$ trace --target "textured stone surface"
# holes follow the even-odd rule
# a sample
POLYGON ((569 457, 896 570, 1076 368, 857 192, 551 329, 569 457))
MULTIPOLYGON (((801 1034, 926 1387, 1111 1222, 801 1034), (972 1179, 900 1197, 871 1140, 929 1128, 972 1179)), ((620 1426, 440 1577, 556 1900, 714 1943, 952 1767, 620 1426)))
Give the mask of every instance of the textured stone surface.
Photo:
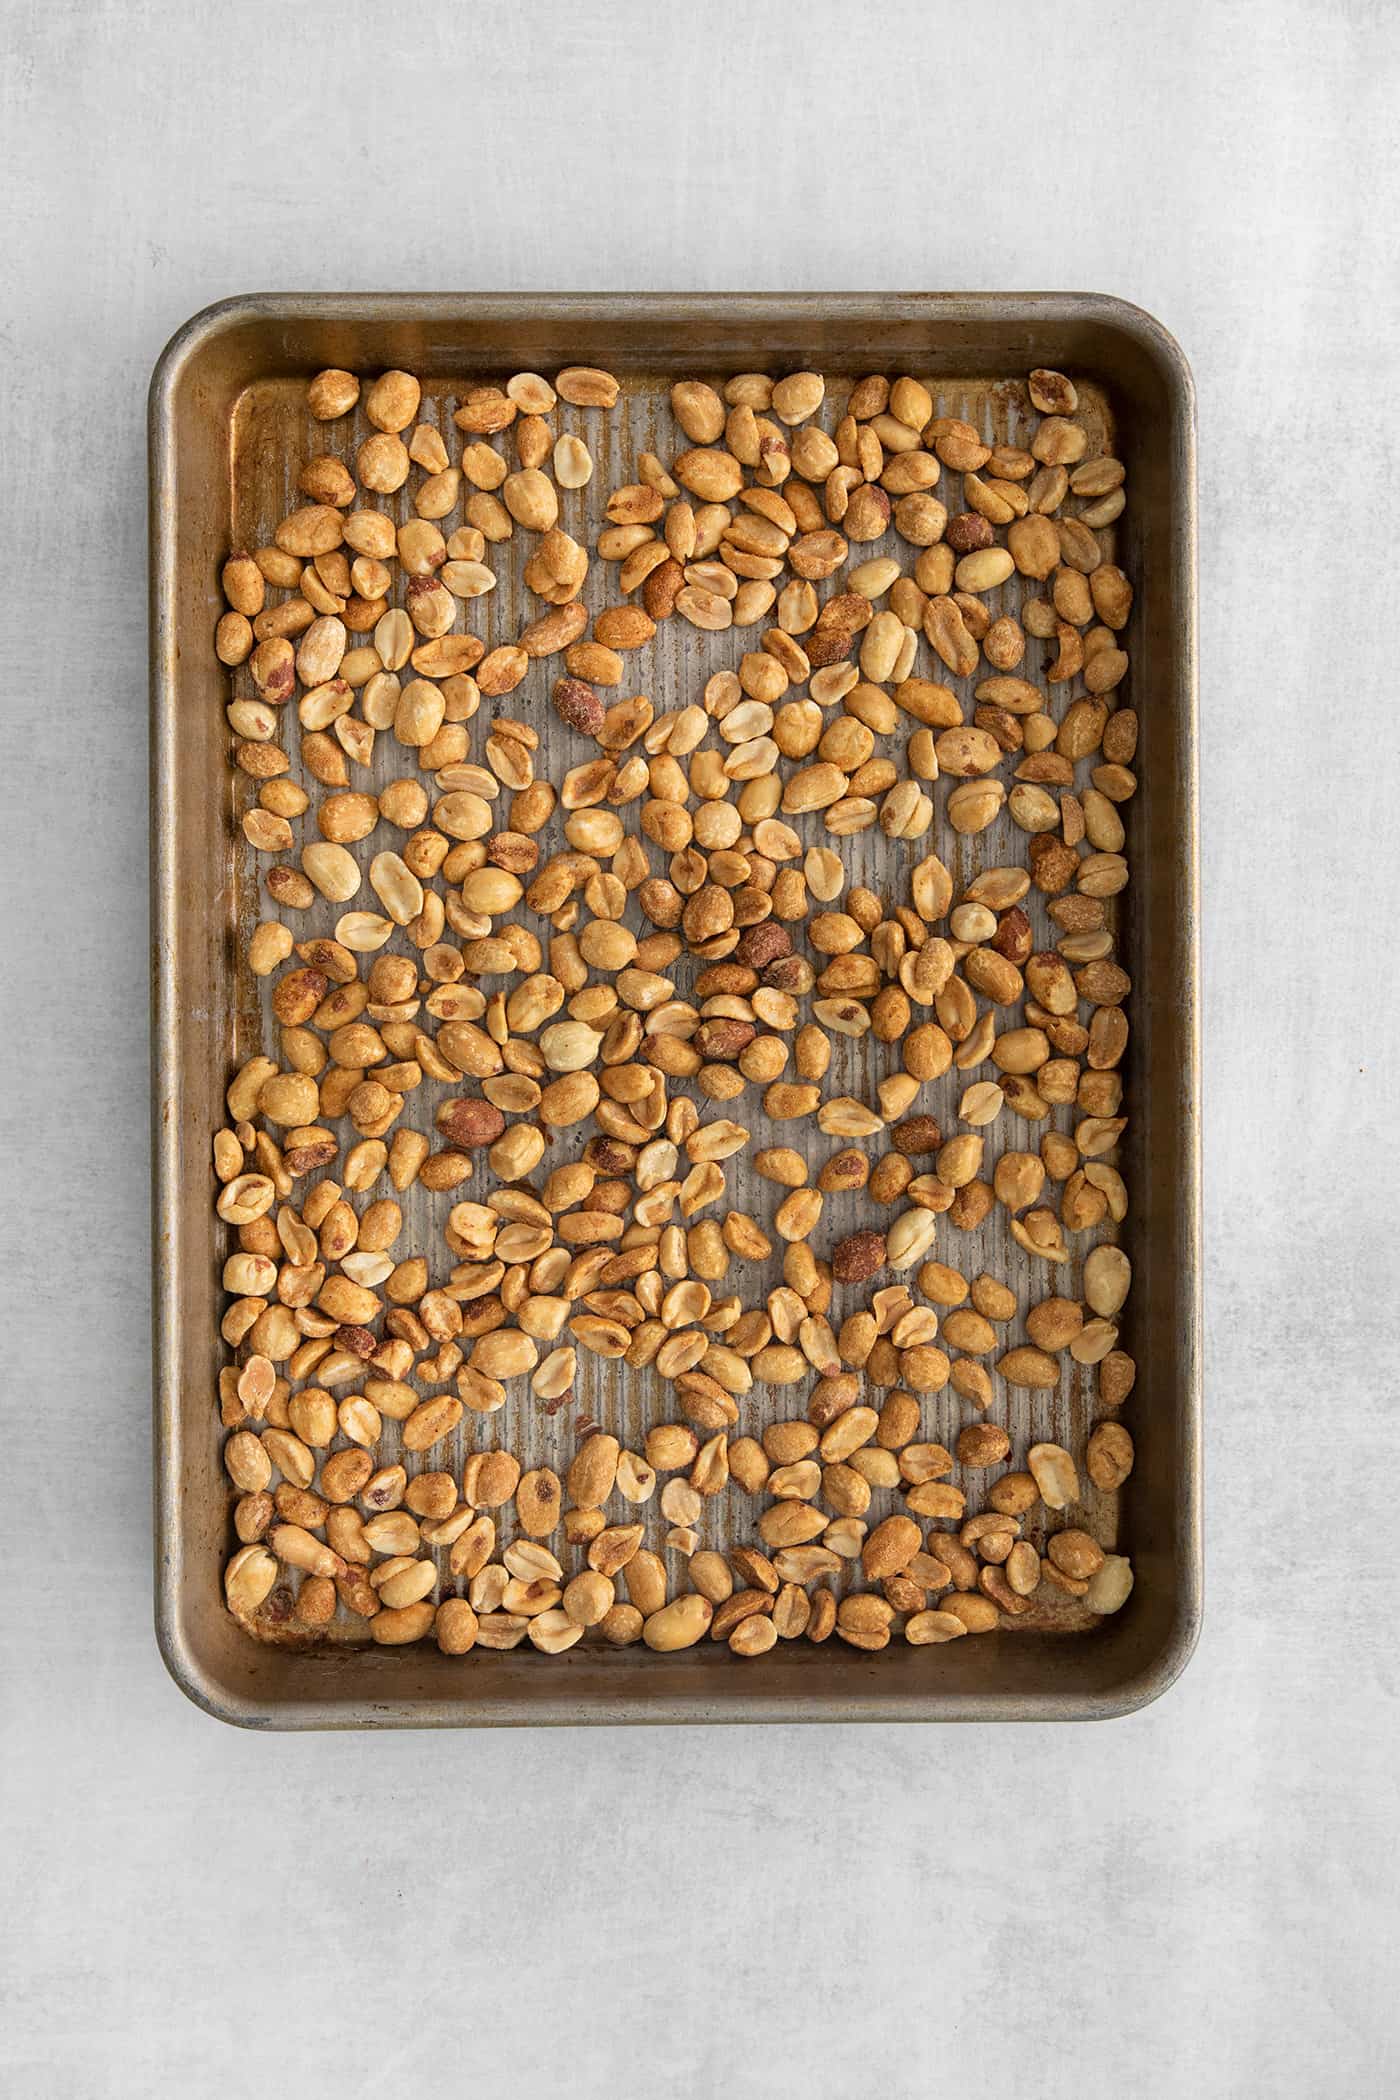
POLYGON ((1388 1540, 1396 1447, 1394 714, 1386 543, 1396 490, 1400 17, 1385 4, 927 7, 634 5, 241 7, 51 0, 4 11, 0 159, 12 259, 0 420, 6 703, 5 1291, 4 1927, 7 2083, 37 2098, 224 2091, 235 2061, 310 2097, 432 2078, 534 2096, 969 2091, 1200 2100, 1386 2092, 1400 2080, 1393 1980, 1397 1679, 1388 1540), (161 344, 195 308, 237 289, 1066 286, 1119 292, 1160 315, 1193 358, 1200 393, 1209 1436, 1207 1629, 1196 1661, 1166 1700, 1133 1720, 1080 1730, 670 1732, 252 1740, 207 1721, 165 1679, 150 1632, 147 1297, 144 389, 161 344))

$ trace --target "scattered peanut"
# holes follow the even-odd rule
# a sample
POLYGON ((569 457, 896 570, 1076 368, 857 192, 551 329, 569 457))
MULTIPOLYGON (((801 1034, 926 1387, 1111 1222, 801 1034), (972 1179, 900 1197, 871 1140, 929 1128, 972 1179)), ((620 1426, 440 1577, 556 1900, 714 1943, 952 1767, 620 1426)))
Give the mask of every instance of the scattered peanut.
POLYGON ((669 444, 593 494, 617 377, 583 365, 447 390, 407 372, 316 374, 306 406, 336 445, 298 468, 299 507, 229 554, 213 648, 227 669, 239 821, 266 890, 245 956, 268 1001, 268 1048, 233 1073, 213 1153, 231 1358, 217 1392, 238 1547, 224 1575, 229 1610, 262 1636, 319 1634, 339 1613, 379 1644, 562 1654, 581 1641, 761 1658, 783 1640, 934 1646, 1011 1621, 1121 1608, 1133 1571, 1090 1528, 1131 1474, 1128 1232, 1128 1194, 1119 1165, 1131 980, 1116 958, 1139 730, 1129 697, 1132 585, 1109 558, 1127 477, 1068 376, 1038 369, 1003 440, 911 375, 836 382, 815 371, 675 381, 669 444), (662 702, 651 646, 675 619, 720 667, 662 702), (1078 1366, 1099 1396, 1081 1467, 1052 1432, 1078 1366), (983 1227, 1030 1265, 1027 1299, 957 1250, 983 1227), (656 1405, 633 1450, 619 1436, 624 1389, 656 1405), (1041 1435, 1026 1446, 1002 1424, 1015 1394, 1041 1435))

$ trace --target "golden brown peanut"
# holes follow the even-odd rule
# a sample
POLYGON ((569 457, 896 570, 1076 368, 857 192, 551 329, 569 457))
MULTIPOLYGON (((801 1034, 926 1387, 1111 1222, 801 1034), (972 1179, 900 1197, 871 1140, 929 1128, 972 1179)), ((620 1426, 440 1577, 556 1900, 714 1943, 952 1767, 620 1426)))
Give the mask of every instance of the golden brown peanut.
POLYGON ((698 1592, 691 1592, 652 1612, 645 1621, 642 1631, 643 1640, 648 1647, 659 1652, 671 1652, 692 1646, 704 1637, 714 1613, 714 1606, 698 1592))
POLYGON ((329 368, 316 374, 308 384, 307 399, 308 412, 318 421, 335 420, 350 412, 360 397, 360 382, 353 373, 335 368, 329 368))
POLYGON ((574 1577, 563 1591, 563 1610, 573 1622, 583 1628, 602 1624, 614 1607, 615 1592, 612 1580, 590 1568, 574 1577))
POLYGON ((1119 1423, 1110 1421, 1099 1424, 1090 1435, 1086 1449, 1086 1468, 1095 1486, 1105 1492, 1111 1492, 1122 1486, 1133 1468, 1134 1458, 1133 1440, 1128 1430, 1119 1423))
POLYGON ((922 1542, 918 1525, 906 1516, 896 1515, 884 1519, 867 1537, 861 1550, 861 1565, 868 1580, 875 1580, 897 1573, 904 1568, 919 1550, 922 1542))
POLYGON ((764 1655, 776 1644, 778 1633, 770 1616, 757 1612, 741 1620, 733 1629, 728 1638, 728 1646, 736 1656, 753 1657, 764 1655))

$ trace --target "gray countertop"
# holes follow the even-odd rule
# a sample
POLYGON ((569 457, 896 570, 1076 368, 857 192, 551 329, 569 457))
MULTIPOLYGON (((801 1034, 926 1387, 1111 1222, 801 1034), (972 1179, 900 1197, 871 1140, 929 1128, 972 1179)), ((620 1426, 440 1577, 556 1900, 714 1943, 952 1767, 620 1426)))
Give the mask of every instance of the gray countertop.
POLYGON ((1393 1962, 1397 1676, 1388 1540, 1397 1438, 1395 694, 1387 660, 1397 442, 1400 13, 1384 4, 931 7, 580 5, 381 8, 56 3, 10 7, 0 25, 0 164, 17 272, 0 316, 7 760, 3 1274, 6 1286, 2 1815, 8 2084, 29 2095, 189 2096, 259 2084, 310 2096, 443 2080, 511 2096, 920 2092, 1340 2096, 1400 2082, 1393 1962), (884 287, 1111 290, 1157 313, 1193 359, 1200 399, 1208 1518, 1207 1631, 1184 1680, 1141 1716, 1087 1729, 673 1731, 254 1739, 208 1722, 166 1680, 149 1629, 144 390, 173 328, 210 299, 255 288, 884 287))

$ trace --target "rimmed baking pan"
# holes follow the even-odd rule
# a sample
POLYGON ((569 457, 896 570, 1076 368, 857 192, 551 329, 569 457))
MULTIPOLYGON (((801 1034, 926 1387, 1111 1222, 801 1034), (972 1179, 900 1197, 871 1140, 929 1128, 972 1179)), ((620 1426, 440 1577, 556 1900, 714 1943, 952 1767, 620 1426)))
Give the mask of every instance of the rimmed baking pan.
MULTIPOLYGON (((1172 1682, 1194 1646, 1201 1602, 1194 424, 1190 371, 1172 338, 1140 310, 1101 296, 1051 295, 250 295, 198 314, 172 340, 155 371, 150 401, 155 1224, 156 1620, 161 1650, 180 1687, 215 1716, 248 1726, 331 1727, 617 1722, 1097 1718, 1141 1706, 1172 1682), (581 1644, 560 1658, 520 1650, 449 1659, 432 1650, 252 1640, 225 1611, 220 1577, 231 1534, 216 1403, 224 1230, 213 1214, 208 1150, 232 1064, 259 1044, 258 987, 239 963, 235 932, 257 915, 256 877, 238 831, 223 709, 227 678, 211 651, 220 564, 231 546, 266 535, 288 504, 297 464, 311 448, 303 381, 320 367, 410 368, 445 402, 464 382, 574 363, 604 365, 623 381, 619 416, 599 451, 599 486, 654 437, 671 443, 664 396, 672 378, 815 367, 838 381, 867 371, 912 372, 932 386, 940 407, 1006 437, 1018 380, 1034 365, 1071 371, 1127 472, 1131 495, 1114 552, 1137 586, 1129 640, 1142 737, 1119 952, 1134 981, 1124 1163, 1134 1205, 1122 1237, 1134 1263, 1131 1337, 1140 1375, 1126 1415, 1138 1447, 1136 1470, 1104 1522, 1137 1571, 1130 1603, 1111 1620, 1034 1615, 1000 1635, 880 1653, 786 1641, 754 1664, 707 1643, 675 1656, 581 1644)), ((694 670, 696 636, 676 635, 653 671, 660 707, 694 670)), ((630 1428, 648 1417, 645 1393, 597 1392, 630 1428)), ((546 1426, 516 1439, 557 1463, 546 1426)), ((1063 1398, 1065 1430, 1084 1428, 1082 1395, 1063 1398)), ((490 616, 508 623, 518 602, 504 589, 490 616)))

